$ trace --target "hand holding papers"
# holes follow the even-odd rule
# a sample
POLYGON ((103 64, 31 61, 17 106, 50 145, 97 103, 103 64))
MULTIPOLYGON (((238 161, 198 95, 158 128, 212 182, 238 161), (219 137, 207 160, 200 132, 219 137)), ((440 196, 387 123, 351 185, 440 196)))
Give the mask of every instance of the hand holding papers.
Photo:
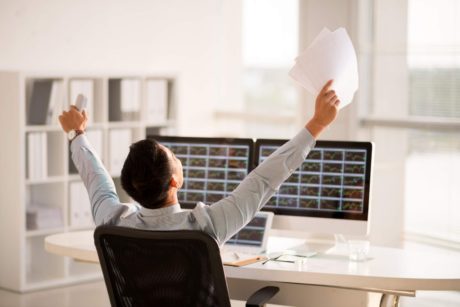
POLYGON ((342 108, 351 103, 355 92, 358 88, 358 72, 356 54, 350 39, 345 29, 340 28, 333 32, 326 28, 324 28, 308 48, 301 53, 296 59, 296 63, 289 73, 292 78, 308 91, 316 96, 328 80, 334 79, 333 87, 341 102, 338 108, 342 108))

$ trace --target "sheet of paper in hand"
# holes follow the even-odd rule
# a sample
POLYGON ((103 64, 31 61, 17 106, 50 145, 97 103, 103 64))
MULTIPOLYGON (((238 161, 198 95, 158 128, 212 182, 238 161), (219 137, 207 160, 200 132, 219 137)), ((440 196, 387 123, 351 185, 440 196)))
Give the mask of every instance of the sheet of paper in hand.
POLYGON ((308 91, 316 96, 327 81, 333 78, 334 82, 332 88, 335 90, 341 102, 338 108, 342 108, 351 103, 354 95, 359 85, 357 59, 355 51, 349 36, 344 28, 339 28, 332 32, 328 29, 324 28, 308 47, 296 58, 296 62, 288 74, 308 91))

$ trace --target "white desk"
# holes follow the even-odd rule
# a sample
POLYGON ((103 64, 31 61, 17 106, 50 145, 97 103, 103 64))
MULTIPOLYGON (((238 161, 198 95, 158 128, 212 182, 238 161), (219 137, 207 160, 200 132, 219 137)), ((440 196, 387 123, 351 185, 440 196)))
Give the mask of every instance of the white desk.
MULTIPOLYGON (((258 283, 267 283, 288 286, 312 285, 379 293, 384 294, 377 299, 377 305, 384 306, 396 306, 400 295, 415 296, 415 290, 432 290, 437 291, 460 290, 460 259, 457 253, 421 253, 400 249, 377 247, 371 247, 369 257, 372 259, 364 262, 350 262, 346 256, 338 255, 318 255, 309 259, 301 267, 295 264, 269 261, 264 264, 258 263, 243 267, 224 267, 227 278, 237 280, 236 286, 229 282, 230 294, 233 286, 247 288, 242 281, 248 281, 258 283)), ((48 252, 64 256, 68 256, 83 261, 98 262, 97 254, 93 241, 93 231, 88 231, 58 234, 46 237, 45 242, 45 248, 48 252)), ((269 237, 269 250, 298 243, 293 240, 279 237, 269 237)), ((291 304, 299 306, 299 302, 291 295, 283 297, 284 301, 275 303, 291 304)))

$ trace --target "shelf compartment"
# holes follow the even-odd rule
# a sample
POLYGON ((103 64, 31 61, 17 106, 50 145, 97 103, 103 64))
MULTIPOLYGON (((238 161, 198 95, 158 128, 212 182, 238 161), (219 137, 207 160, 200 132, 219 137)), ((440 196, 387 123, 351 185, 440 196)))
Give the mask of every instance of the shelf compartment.
POLYGON ((68 198, 69 210, 68 212, 69 216, 68 218, 70 227, 79 227, 94 228, 94 223, 92 213, 91 206, 88 194, 86 189, 82 181, 69 181, 68 195, 69 199, 68 198))
POLYGON ((152 126, 164 126, 172 116, 173 111, 171 102, 172 96, 172 88, 173 84, 172 80, 161 78, 150 78, 145 80, 144 84, 145 98, 145 102, 144 118, 143 118, 147 125, 152 126))
POLYGON ((142 87, 141 79, 137 78, 130 78, 112 78, 108 80, 108 116, 109 122, 132 121, 138 121, 141 119, 142 105, 142 87))
POLYGON ((141 139, 145 138, 145 130, 140 128, 118 128, 114 129, 110 129, 108 132, 108 159, 107 167, 110 174, 114 177, 119 177, 125 160, 129 152, 129 148, 131 144, 141 139))
POLYGON ((27 101, 26 108, 26 119, 27 125, 36 125, 41 126, 52 125, 56 125, 59 123, 58 118, 59 114, 63 111, 65 93, 64 84, 64 80, 59 78, 33 78, 26 81, 26 97, 27 101))
POLYGON ((63 131, 44 131, 40 132, 29 132, 26 136, 26 148, 27 152, 26 157, 26 178, 29 180, 43 180, 49 178, 47 177, 61 176, 65 175, 64 160, 65 137, 63 131))
POLYGON ((47 229, 64 227, 65 223, 65 217, 63 205, 65 202, 65 185, 62 181, 57 183, 49 183, 31 184, 26 187, 26 229, 32 231, 44 230, 47 229))
POLYGON ((106 120, 105 116, 104 99, 104 83, 102 79, 92 78, 78 77, 80 78, 73 78, 69 80, 69 85, 68 106, 69 106, 75 103, 78 94, 82 94, 87 97, 88 101, 87 107, 86 109, 88 113, 88 123, 101 123, 106 120))
POLYGON ((61 256, 51 254, 45 251, 44 246, 44 240, 45 236, 37 236, 37 237, 26 238, 26 283, 31 284, 39 282, 48 281, 65 278, 65 258, 61 256))

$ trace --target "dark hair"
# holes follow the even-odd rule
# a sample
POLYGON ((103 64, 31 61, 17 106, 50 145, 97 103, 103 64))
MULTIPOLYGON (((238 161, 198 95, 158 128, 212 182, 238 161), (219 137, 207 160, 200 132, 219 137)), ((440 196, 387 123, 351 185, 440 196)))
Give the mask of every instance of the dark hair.
POLYGON ((167 154, 165 150, 159 146, 159 143, 151 139, 145 139, 137 142, 131 145, 129 153, 124 163, 121 173, 121 183, 123 188, 128 194, 132 198, 144 207, 154 209, 162 207, 165 203, 168 193, 170 180, 172 176, 172 168, 167 154))

